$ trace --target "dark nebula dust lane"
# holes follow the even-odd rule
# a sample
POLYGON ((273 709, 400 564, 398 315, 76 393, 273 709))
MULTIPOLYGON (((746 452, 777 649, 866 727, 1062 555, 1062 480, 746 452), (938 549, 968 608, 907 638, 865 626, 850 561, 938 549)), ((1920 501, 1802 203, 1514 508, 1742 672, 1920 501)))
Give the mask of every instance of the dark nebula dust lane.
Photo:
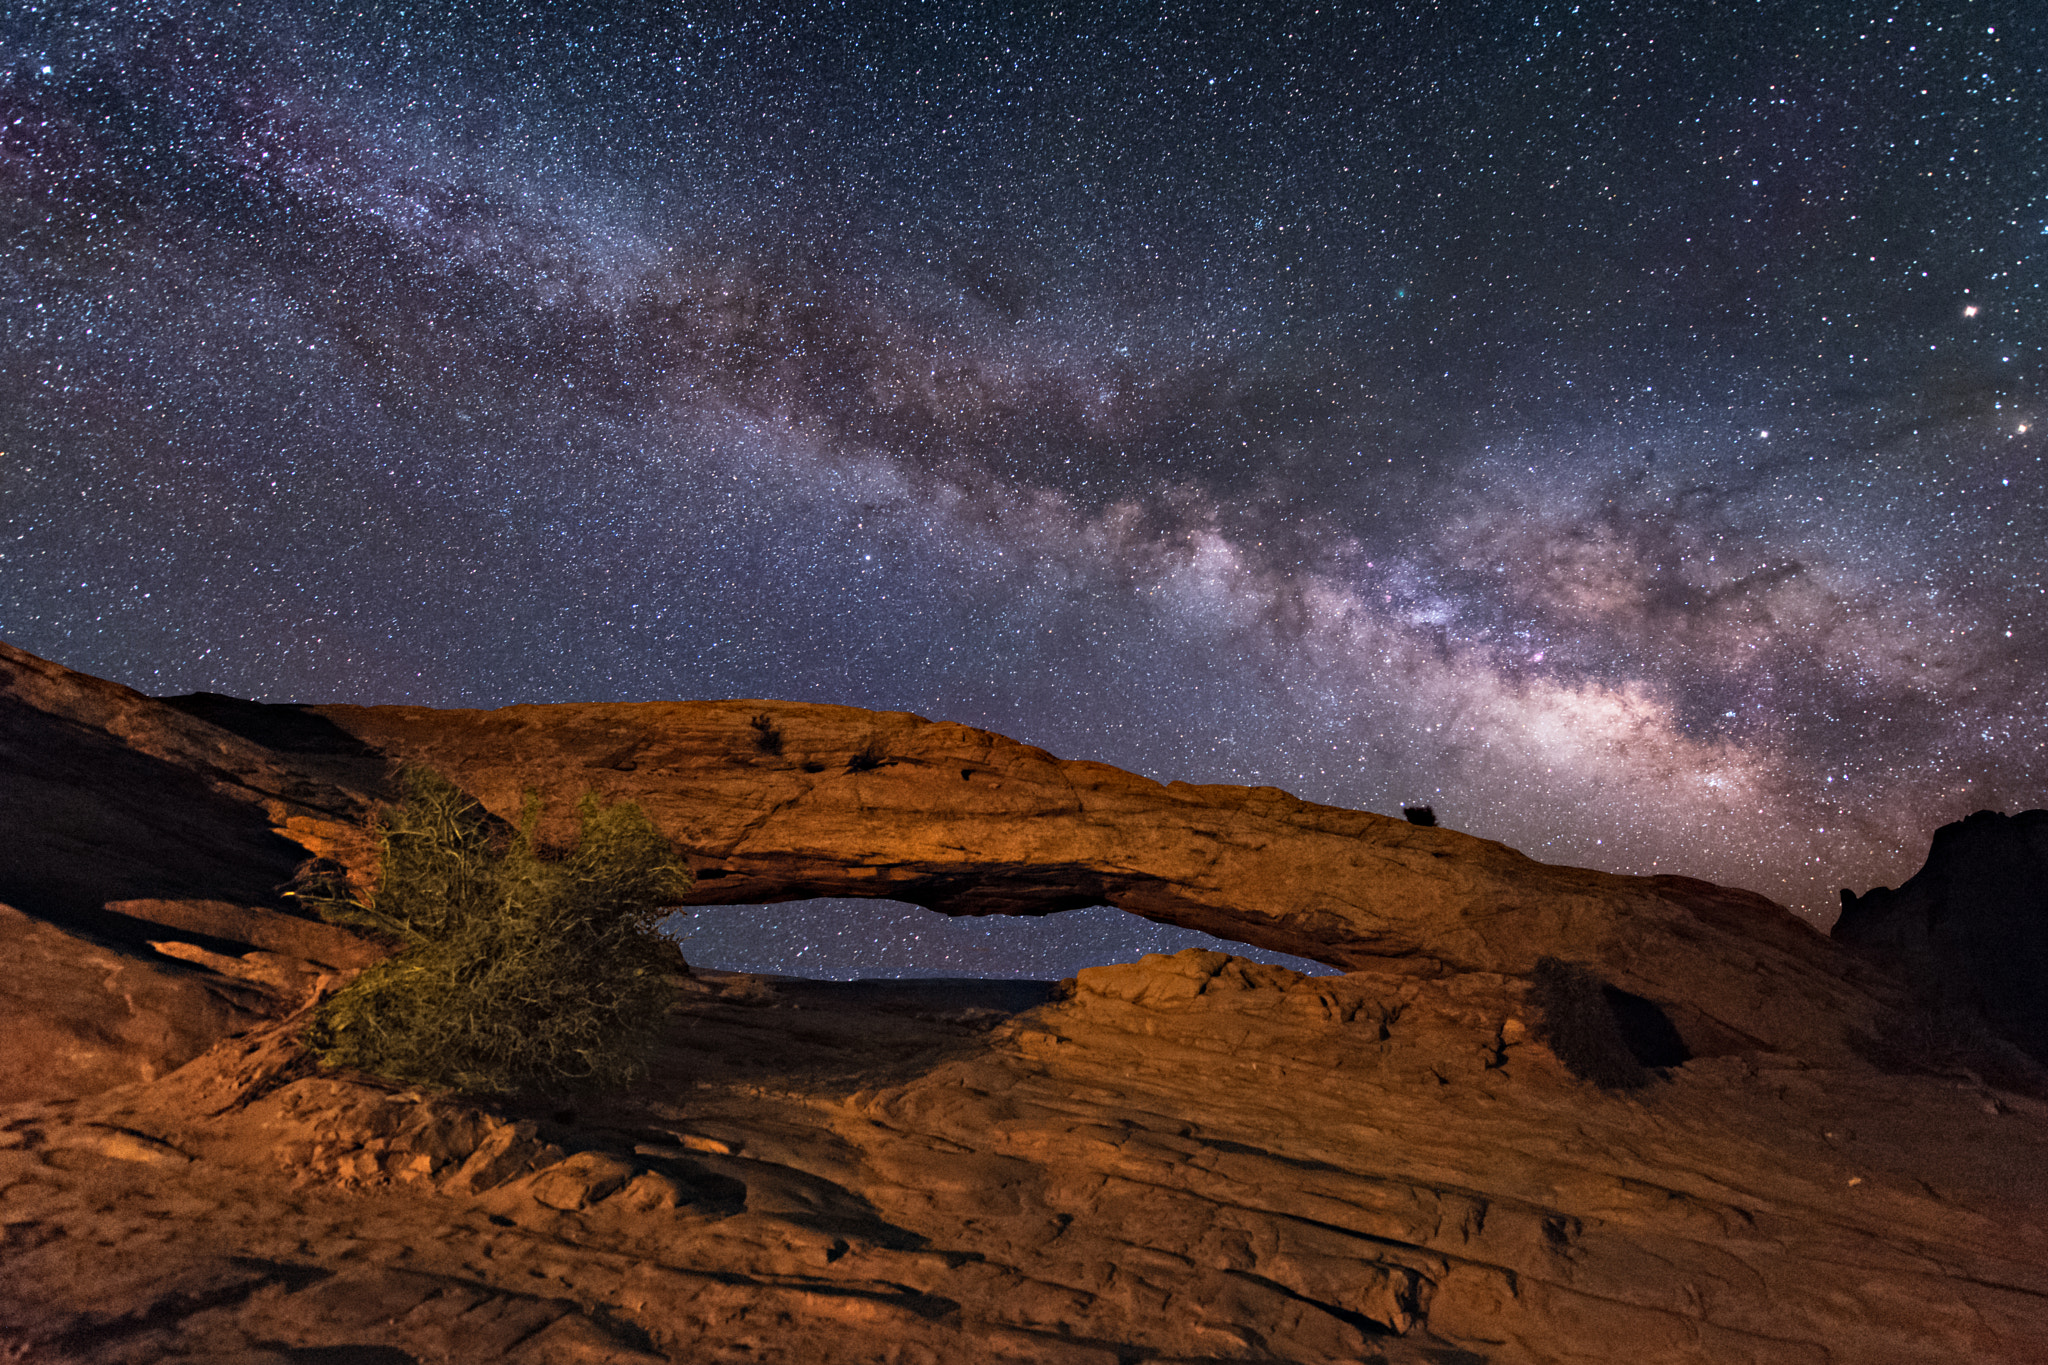
POLYGON ((738 695, 830 700, 968 722, 1163 778, 1272 784, 1311 799, 1392 812, 1405 801, 1550 861, 1689 874, 1759 889, 1826 923, 1837 889, 1902 880, 1936 825, 1977 809, 2048 805, 2048 509, 2040 396, 2048 251, 2048 45, 2025 5, 1751 3, 1699 16, 1635 4, 1055 9, 196 4, 11 4, 0 30, 0 636, 145 691, 451 705, 738 695))

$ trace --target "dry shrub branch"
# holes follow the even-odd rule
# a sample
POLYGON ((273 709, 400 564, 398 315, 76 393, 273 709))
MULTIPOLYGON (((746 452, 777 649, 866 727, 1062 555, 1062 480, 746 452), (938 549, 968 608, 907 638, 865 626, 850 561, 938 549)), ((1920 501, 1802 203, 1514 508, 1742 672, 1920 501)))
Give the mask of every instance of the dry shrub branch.
POLYGON ((545 1092, 626 1085, 644 1072, 646 1051, 664 1014, 679 956, 654 927, 691 881, 667 842, 633 803, 603 804, 586 794, 579 806, 580 836, 572 851, 551 855, 533 842, 539 799, 529 798, 519 829, 507 832, 478 804, 437 773, 416 769, 405 774, 405 799, 383 815, 380 887, 368 905, 333 894, 305 896, 327 919, 374 933, 400 947, 321 1007, 307 1040, 324 1065, 357 1067, 403 1083, 479 1093, 545 1092))

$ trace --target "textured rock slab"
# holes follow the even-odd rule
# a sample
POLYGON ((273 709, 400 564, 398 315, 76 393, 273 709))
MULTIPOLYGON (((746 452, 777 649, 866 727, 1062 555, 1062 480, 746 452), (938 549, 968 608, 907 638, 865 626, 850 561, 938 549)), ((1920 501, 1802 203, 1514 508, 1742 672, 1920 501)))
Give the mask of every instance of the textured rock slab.
POLYGON ((1247 1365, 1653 1363, 2022 1361, 2048 1330, 2048 1110, 2023 1098, 1937 1080, 1818 1068, 1792 1059, 1699 1059, 1627 1098, 1578 1083, 1518 1024, 1524 986, 1508 976, 1368 973, 1312 978, 1216 953, 1190 953, 1085 971, 1055 1001, 1015 1014, 964 982, 916 990, 708 975, 692 988, 647 1090, 569 1115, 496 1113, 349 1079, 251 1070, 235 1043, 160 1081, 71 1103, 0 1110, 0 1342, 83 1364, 380 1349, 421 1360, 489 1355, 513 1360, 1243 1362, 1247 1365), (517 1150, 521 1165, 475 1187, 463 1177, 479 1154, 517 1150))
POLYGON ((272 1015, 269 997, 242 984, 166 960, 154 964, 94 942, 0 904, 0 960, 5 962, 0 1008, 0 1103, 29 1099, 72 1097, 161 1076, 200 1055, 229 1033, 255 1026, 272 1015))
POLYGON ((164 932, 222 941, 332 970, 361 969, 382 958, 389 950, 363 937, 333 925, 262 907, 207 900, 175 901, 149 899, 110 902, 105 910, 164 932))
POLYGON ((308 773, 318 755, 281 754, 156 700, 0 645, 0 903, 0 949, 9 963, 0 998, 0 1099, 72 1096, 161 1075, 231 1034, 289 1011, 325 972, 363 967, 384 949, 326 924, 283 912, 279 891, 309 851, 341 850, 360 858, 367 844, 359 828, 385 762, 356 753, 347 771, 308 773))
POLYGON ((104 935, 119 934, 121 925, 98 918, 106 901, 140 899, 220 899, 242 904, 264 904, 306 855, 303 846, 278 832, 288 824, 344 840, 368 811, 369 794, 308 775, 303 764, 116 684, 73 672, 0 643, 0 829, 0 901, 104 935))
POLYGON ((0 959, 7 963, 0 1004, 0 1101, 70 1098, 164 1075, 207 1051, 219 1041, 290 1014, 315 990, 380 957, 385 950, 351 933, 274 911, 217 902, 151 901, 123 902, 90 922, 106 932, 87 936, 0 903, 0 959), (319 960, 250 948, 250 940, 318 955, 319 960))

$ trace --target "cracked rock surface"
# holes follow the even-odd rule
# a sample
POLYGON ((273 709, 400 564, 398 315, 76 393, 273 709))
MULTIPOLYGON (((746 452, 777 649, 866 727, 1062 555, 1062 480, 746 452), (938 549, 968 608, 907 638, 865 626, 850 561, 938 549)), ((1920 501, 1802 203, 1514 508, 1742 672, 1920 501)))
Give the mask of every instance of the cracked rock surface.
POLYGON ((1086 970, 1065 986, 974 982, 822 983, 706 973, 685 988, 655 1073, 639 1091, 570 1113, 483 1108, 307 1070, 285 1020, 224 1044, 170 1076, 90 1097, 0 1110, 0 1341, 28 1359, 89 1362, 304 1359, 594 1361, 1844 1362, 2026 1360, 2048 1329, 2048 1107, 1966 1081, 1832 1070, 1781 1057, 1696 1059, 1626 1097, 1573 1080, 1522 1024, 1522 989, 1507 977, 1368 973, 1314 979, 1214 952, 1086 970))

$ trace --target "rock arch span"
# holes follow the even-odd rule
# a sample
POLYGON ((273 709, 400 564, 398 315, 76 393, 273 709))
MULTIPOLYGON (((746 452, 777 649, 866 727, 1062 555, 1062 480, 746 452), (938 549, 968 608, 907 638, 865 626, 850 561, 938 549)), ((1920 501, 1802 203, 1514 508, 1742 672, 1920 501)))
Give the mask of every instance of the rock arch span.
MULTIPOLYGON (((154 887, 147 878, 168 859, 238 874, 277 862, 277 833, 360 868, 375 860, 364 821, 405 762, 435 767, 509 820, 532 790, 547 802, 542 836, 565 834, 582 792, 637 801, 684 850, 698 878, 693 903, 738 904, 834 896, 885 896, 953 915, 1048 914, 1105 902, 1151 919, 1347 969, 1526 977, 1545 955, 1579 962, 1668 1012, 1695 1055, 1753 1048, 1840 1055, 1849 1030, 1872 1031, 1897 990, 1781 907, 1758 895, 1679 877, 1631 877, 1540 863, 1496 842, 1386 816, 1308 803, 1275 788, 1159 783, 1102 763, 1064 759, 990 732, 899 712, 760 700, 509 706, 496 710, 261 704, 207 694, 156 700, 0 644, 0 737, 58 743, 82 762, 109 746, 194 779, 213 803, 262 818, 190 828, 194 808, 127 792, 115 849, 133 868, 102 900, 169 895, 234 899, 225 886, 154 887)), ((83 779, 15 763, 5 795, 24 809, 56 809, 83 779)), ((69 835, 63 848, 19 841, 0 851, 0 867, 92 868, 106 859, 80 859, 69 835)), ((92 898, 84 881, 66 894, 92 898)))
POLYGON ((1766 897, 1680 877, 1631 877, 1540 863, 1497 842, 1387 816, 1308 803, 1275 788, 1156 782, 1103 763, 1064 759, 994 733, 904 713, 805 703, 744 700, 516 706, 490 711, 334 706, 305 709, 381 757, 436 767, 501 815, 515 816, 525 791, 540 792, 559 836, 580 792, 636 801, 685 849, 698 879, 692 904, 739 904, 834 896, 885 896, 953 915, 1044 914, 1107 903, 1154 920, 1342 967, 1528 975, 1542 956, 1572 957, 1669 1011, 1696 1053, 1759 1046, 1797 1051, 1838 1047, 1844 1025, 1867 1025, 1870 999, 1837 947, 1766 897))

